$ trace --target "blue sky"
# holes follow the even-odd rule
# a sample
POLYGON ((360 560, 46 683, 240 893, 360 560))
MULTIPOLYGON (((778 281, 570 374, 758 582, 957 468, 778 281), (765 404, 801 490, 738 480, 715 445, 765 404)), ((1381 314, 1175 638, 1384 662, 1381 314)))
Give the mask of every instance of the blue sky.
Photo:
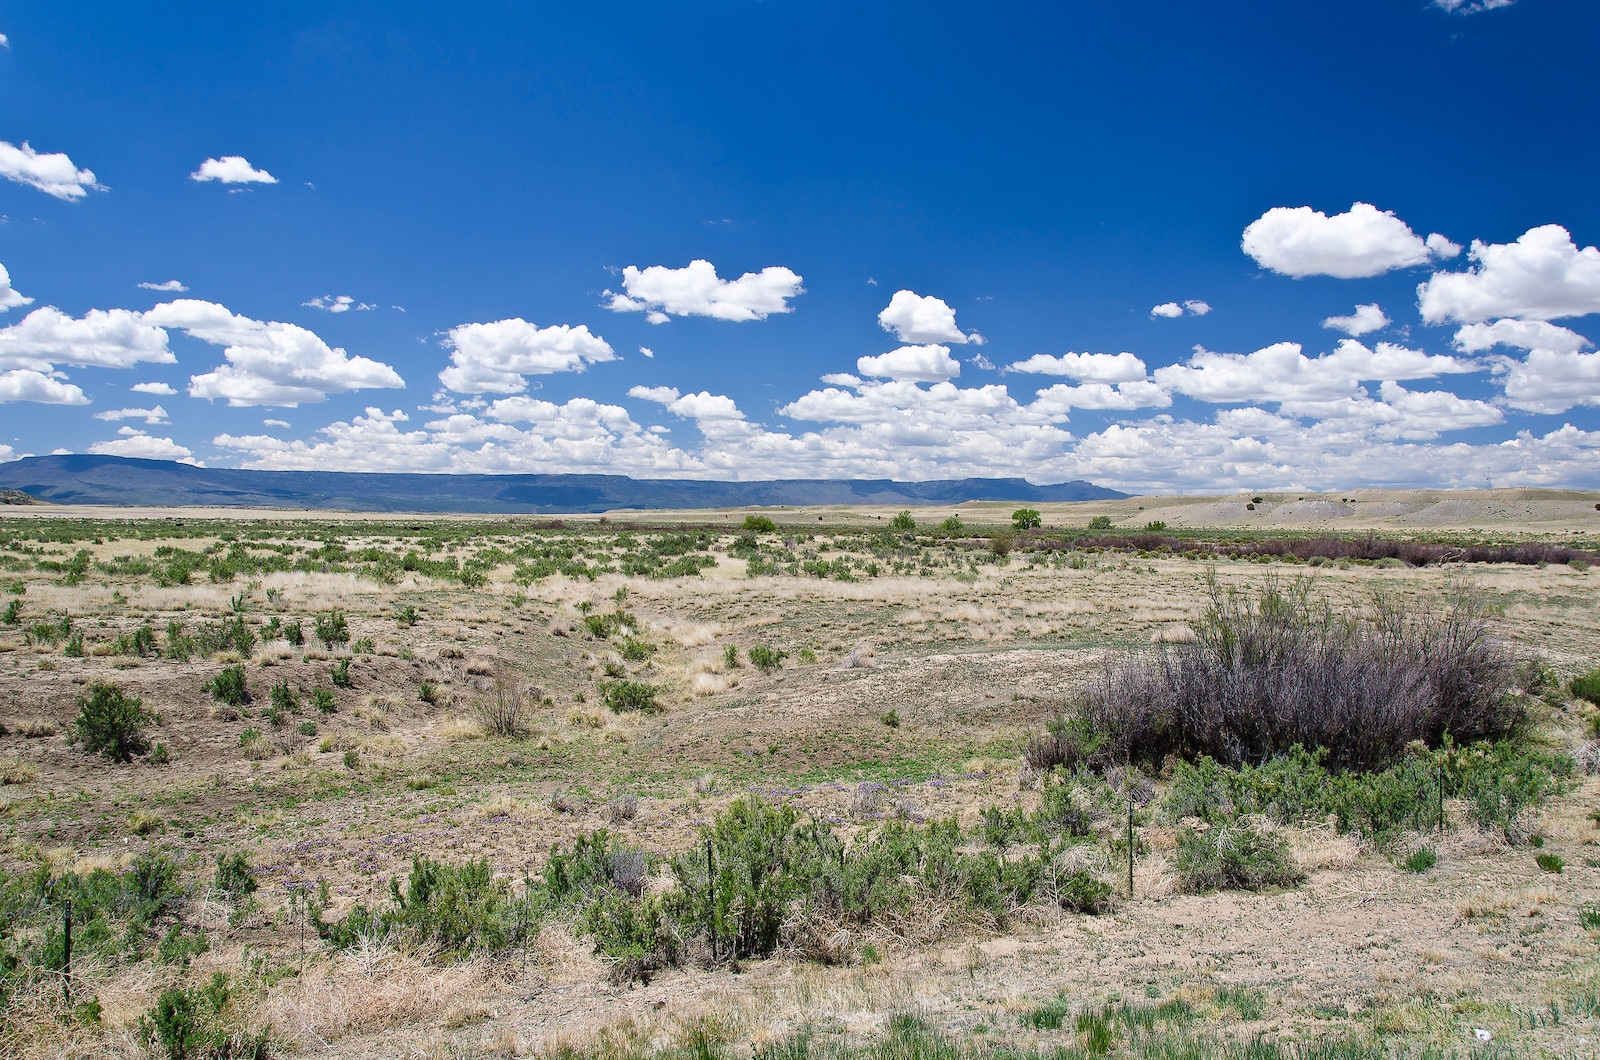
POLYGON ((1600 10, 1583 0, 1448 0, 1330 5, 1146 3, 1006 6, 731 0, 680 5, 354 5, 0 6, 0 267, 0 459, 67 450, 190 460, 217 466, 445 471, 591 471, 712 478, 1025 476, 1039 483, 1081 478, 1136 491, 1600 483, 1600 266, 1593 60, 1600 10))

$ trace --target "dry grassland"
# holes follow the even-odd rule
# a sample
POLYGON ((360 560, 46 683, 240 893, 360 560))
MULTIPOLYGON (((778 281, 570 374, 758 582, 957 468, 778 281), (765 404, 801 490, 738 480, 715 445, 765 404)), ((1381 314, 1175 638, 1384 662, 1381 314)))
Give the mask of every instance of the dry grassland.
MULTIPOLYGON (((600 826, 647 851, 680 852, 739 794, 784 799, 848 837, 893 818, 978 820, 985 806, 1032 808, 1040 795, 1018 779, 1020 748, 1111 651, 1191 641, 1210 564, 1178 557, 1105 552, 1053 562, 1016 553, 1000 564, 982 542, 918 541, 875 559, 856 527, 879 528, 881 511, 783 513, 762 547, 806 562, 856 556, 855 581, 783 573, 750 577, 732 529, 707 539, 714 565, 691 577, 545 575, 519 585, 516 558, 485 565, 482 585, 398 568, 384 581, 359 570, 281 570, 162 585, 148 573, 125 573, 163 546, 226 555, 225 521, 162 538, 151 515, 73 542, 36 542, 41 512, 0 521, 26 547, 0 575, 0 606, 20 600, 19 622, 0 627, 0 860, 9 872, 118 870, 149 849, 177 857, 191 896, 180 917, 210 942, 188 965, 89 958, 73 967, 77 990, 100 1001, 98 1024, 57 1019, 54 981, 42 980, 8 1004, 31 1021, 6 1043, 18 1055, 143 1055, 138 1021, 164 987, 224 972, 262 986, 235 1001, 245 1018, 271 1026, 274 1051, 335 1056, 512 1056, 572 1050, 622 1056, 704 1044, 746 1056, 805 1028, 841 1041, 871 1041, 895 1014, 914 1013, 963 1041, 1033 1049, 1078 1043, 1073 1031, 1031 1028, 1022 1016, 1063 996, 1074 1010, 1112 1001, 1184 1000, 1205 1033, 1228 1041, 1358 1035, 1406 1048, 1433 1044, 1466 1053, 1478 1028, 1520 1052, 1589 1055, 1600 1036, 1600 944, 1583 912, 1600 901, 1600 779, 1584 776, 1528 823, 1538 851, 1468 825, 1459 806, 1430 873, 1402 872, 1395 855, 1325 826, 1284 829, 1307 882, 1279 892, 1177 894, 1171 864, 1175 825, 1143 824, 1133 893, 1097 917, 1030 906, 1000 926, 951 906, 853 932, 831 966, 787 952, 739 968, 669 968, 646 983, 618 983, 575 925, 554 919, 516 953, 440 962, 426 951, 383 942, 332 951, 307 930, 297 894, 326 882, 333 920, 358 901, 378 906, 420 853, 446 862, 484 857, 505 877, 538 876, 552 848, 600 826), (168 760, 113 764, 68 742, 79 699, 94 681, 114 681, 160 716, 149 732, 168 760), (254 649, 178 658, 118 651, 118 636, 229 621, 240 614, 256 635, 254 649), (532 687, 517 737, 489 736, 481 708, 500 680, 532 687), (248 903, 233 903, 211 885, 218 853, 245 854, 260 886, 248 903), (619 679, 652 685, 663 711, 618 714, 604 705, 604 689, 619 679), (243 666, 252 699, 241 711, 208 696, 206 682, 232 664, 243 666), (81 655, 29 632, 66 614, 83 638, 81 655), (337 609, 348 619, 348 642, 319 644, 313 621, 337 609), (584 620, 621 609, 633 624, 598 638, 584 620), (269 720, 270 686, 292 690, 300 712, 269 720), (91 558, 80 580, 35 565, 69 561, 82 548, 91 558), (771 673, 750 664, 753 646, 786 653, 771 673), (1565 860, 1559 875, 1536 867, 1539 852, 1565 860), (305 643, 290 645, 280 631, 299 619, 305 643), (330 680, 346 658, 351 688, 330 680)), ((1498 632, 1569 679, 1600 662, 1599 572, 1562 565, 1416 568, 1353 564, 1310 572, 1337 606, 1361 607, 1376 587, 1402 598, 1437 598, 1465 575, 1499 608, 1498 632)), ((1592 499, 1524 491, 1527 496, 1271 499, 1285 525, 1325 504, 1358 508, 1369 523, 1466 531, 1478 513, 1506 510, 1516 532, 1565 543, 1594 536, 1592 499)), ((531 532, 506 521, 248 519, 260 543, 401 551, 445 526, 455 535, 429 555, 461 559, 526 536, 610 538, 625 522, 531 532)), ((1125 523, 1232 526, 1234 499, 1131 500, 1096 506, 1125 523)), ((1585 736, 1592 708, 1568 701, 1550 706, 1539 738, 1565 751, 1585 736)), ((1221 562, 1216 577, 1240 587, 1306 572, 1280 563, 1221 562)), ((1084 867, 1115 882, 1119 869, 1105 857, 1084 867)), ((982 506, 938 513, 981 522, 982 506)))

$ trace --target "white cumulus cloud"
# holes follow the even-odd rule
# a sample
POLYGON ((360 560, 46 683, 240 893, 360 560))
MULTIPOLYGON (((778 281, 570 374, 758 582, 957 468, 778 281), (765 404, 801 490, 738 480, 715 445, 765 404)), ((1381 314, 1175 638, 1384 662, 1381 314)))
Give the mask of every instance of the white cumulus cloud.
POLYGON ((30 304, 35 300, 23 295, 12 287, 9 274, 4 266, 0 264, 0 312, 4 312, 12 308, 30 304))
POLYGON ((141 382, 133 385, 130 390, 134 392, 163 396, 169 396, 178 393, 171 385, 164 382, 141 382))
POLYGON ((1032 407, 1065 418, 1071 409, 1126 411, 1144 408, 1162 408, 1172 405, 1171 394, 1155 382, 1140 380, 1114 384, 1092 382, 1075 385, 1061 384, 1038 390, 1032 407))
POLYGON ((885 330, 892 332, 904 343, 915 345, 942 343, 957 344, 982 344, 986 341, 978 332, 963 333, 956 325, 954 309, 941 299, 934 296, 920 296, 909 290, 900 290, 893 295, 890 302, 878 316, 879 325, 885 330))
POLYGON ((537 470, 552 473, 608 472, 641 475, 706 475, 706 466, 634 423, 625 409, 579 397, 559 405, 518 396, 496 402, 503 420, 486 419, 470 413, 456 413, 411 430, 401 429, 408 418, 398 410, 388 413, 370 406, 362 415, 321 428, 315 441, 284 440, 268 435, 219 435, 213 443, 243 453, 245 467, 268 469, 320 469, 497 473, 537 470))
POLYGON ((438 374, 445 387, 460 393, 516 393, 527 389, 526 375, 584 371, 588 365, 617 359, 613 349, 604 339, 591 333, 586 326, 552 325, 542 329, 519 317, 496 322, 463 324, 448 331, 442 345, 452 350, 451 365, 438 374))
POLYGON ((1482 352, 1500 345, 1526 350, 1543 349, 1564 352, 1578 352, 1591 344, 1585 337, 1569 329, 1543 321, 1535 320, 1499 319, 1490 323, 1465 324, 1458 328, 1454 340, 1455 346, 1465 352, 1482 352))
POLYGON ((1322 327, 1342 331, 1353 337, 1359 337, 1384 328, 1392 322, 1376 303, 1357 304, 1353 313, 1347 316, 1330 316, 1322 321, 1322 327))
POLYGON ((0 140, 0 176, 30 186, 59 199, 70 200, 84 198, 88 190, 106 190, 97 182, 93 171, 77 168, 65 153, 39 154, 25 141, 20 147, 0 140))
POLYGON ((1187 314, 1193 316, 1203 316, 1209 313, 1212 307, 1202 300, 1192 299, 1181 303, 1173 301, 1160 304, 1151 308, 1150 315, 1152 319, 1158 318, 1175 319, 1187 314))
POLYGON ((208 158, 202 162, 196 171, 190 174, 190 179, 199 182, 214 181, 226 184, 277 184, 278 179, 263 169, 257 169, 241 156, 233 155, 220 158, 208 158))
POLYGON ((1473 240, 1469 255, 1476 265, 1461 273, 1436 273, 1418 287, 1419 306, 1424 322, 1480 322, 1496 317, 1548 320, 1600 312, 1600 250, 1593 246, 1579 250, 1564 227, 1552 224, 1531 228, 1512 244, 1488 244, 1473 240))
POLYGON ((293 324, 255 320, 235 313, 220 304, 194 299, 180 299, 158 305, 141 316, 145 323, 179 329, 191 337, 223 348, 225 362, 210 372, 190 376, 189 396, 211 399, 225 398, 231 406, 293 406, 324 401, 328 394, 375 388, 404 387, 404 382, 391 366, 365 357, 350 357, 344 349, 330 347, 311 330, 293 324))
POLYGON ((161 282, 141 282, 136 285, 138 288, 152 291, 172 293, 183 293, 188 291, 189 287, 175 279, 161 282))
POLYGON ((658 265, 641 269, 629 265, 622 270, 624 293, 605 292, 605 307, 617 312, 646 312, 649 323, 665 323, 672 316, 702 316, 737 322, 766 319, 771 314, 792 312, 789 300, 803 293, 802 276, 782 266, 769 266, 757 273, 746 273, 733 280, 720 280, 712 263, 698 258, 683 268, 674 269, 658 265))
POLYGON ((1069 377, 1083 382, 1112 384, 1146 380, 1147 370, 1145 363, 1132 353, 1124 352, 1116 354, 1070 352, 1059 356, 1037 354, 1008 366, 1006 371, 1069 377))
POLYGON ((81 318, 72 318, 51 305, 34 310, 17 323, 0 330, 0 368, 18 367, 50 372, 56 364, 127 369, 140 362, 174 363, 165 331, 144 321, 140 313, 122 309, 90 310, 81 318))
POLYGON ((167 460, 195 464, 192 451, 168 437, 153 437, 140 433, 135 433, 113 440, 94 443, 88 448, 91 454, 158 460, 167 460))
POLYGON ((14 369, 0 372, 0 403, 24 401, 46 404, 77 405, 86 404, 90 401, 78 386, 61 380, 58 376, 31 369, 14 369))
POLYGON ((104 411, 94 414, 94 419, 109 422, 117 422, 129 419, 142 419, 149 425, 164 424, 168 419, 168 414, 162 406, 158 404, 151 408, 124 408, 104 411))
POLYGON ((1400 268, 1425 264, 1432 259, 1452 257, 1461 249, 1437 233, 1424 240, 1392 213, 1358 201, 1347 212, 1329 216, 1310 207, 1273 207, 1244 229, 1240 248, 1264 268, 1296 278, 1324 275, 1347 279, 1372 277, 1400 268))
POLYGON ((863 375, 901 380, 935 382, 960 376, 960 365, 950 354, 947 346, 932 344, 916 346, 905 346, 880 355, 859 357, 857 361, 857 370, 863 375))
POLYGON ((303 303, 303 306, 321 309, 333 313, 343 313, 351 310, 366 311, 375 309, 376 305, 357 301, 353 297, 346 295, 333 296, 329 295, 316 297, 303 303))
POLYGON ((1228 404, 1257 402, 1298 403, 1332 402, 1362 394, 1359 384, 1364 380, 1383 381, 1414 380, 1481 370, 1478 366, 1447 355, 1433 355, 1384 342, 1371 349, 1354 339, 1343 339, 1334 352, 1314 358, 1306 358, 1299 343, 1280 342, 1248 354, 1218 353, 1199 348, 1186 363, 1156 369, 1152 378, 1167 390, 1211 403, 1228 404))

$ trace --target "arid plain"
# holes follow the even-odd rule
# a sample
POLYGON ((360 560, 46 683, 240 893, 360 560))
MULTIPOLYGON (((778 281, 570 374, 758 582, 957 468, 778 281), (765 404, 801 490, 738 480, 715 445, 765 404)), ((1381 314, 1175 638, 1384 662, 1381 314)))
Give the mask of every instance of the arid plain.
POLYGON ((1593 705, 1570 691, 1600 660, 1599 573, 1584 560, 1513 563, 1219 554, 1217 546, 1329 538, 1600 551, 1600 493, 1504 491, 1158 498, 1041 506, 1042 528, 1014 530, 1011 504, 898 511, 844 508, 489 518, 19 506, 0 510, 0 776, 11 968, 0 1056, 164 1055, 160 998, 226 982, 226 998, 198 1011, 217 1055, 438 1056, 844 1055, 921 1034, 955 1053, 1182 1055, 1333 1040, 1367 1051, 1590 1055, 1600 1038, 1600 817, 1593 705), (1440 784, 1384 828, 1268 812, 1249 823, 1286 849, 1291 878, 1252 889, 1194 886, 1178 855, 1208 824, 1175 811, 1173 767, 1082 778, 1070 842, 1046 820, 1055 773, 1041 776, 1025 751, 1110 660, 1193 649, 1214 586, 1246 597, 1301 579, 1339 615, 1366 616, 1376 598, 1425 609, 1468 587, 1484 602, 1492 635, 1540 677, 1516 689, 1523 746, 1554 770, 1546 791, 1495 818, 1440 784), (737 804, 793 808, 797 828, 824 828, 845 845, 954 820, 953 854, 998 866, 999 890, 964 899, 908 872, 898 900, 858 916, 791 900, 770 944, 736 956, 688 936, 689 863, 737 804), (377 911, 402 907, 421 857, 451 867, 486 858, 510 943, 451 945, 377 911), (115 903, 80 933, 63 999, 57 880, 147 875, 156 858, 169 875, 137 917, 115 903), (143 704, 142 747, 124 763, 89 751, 77 719, 98 684, 143 704), (598 913, 552 890, 550 859, 604 828, 610 844, 598 913), (605 945, 620 915, 661 898, 657 950, 605 945), (1038 844, 1050 886, 1003 881, 1038 844), (359 906, 375 915, 364 930, 334 931, 359 906), (1060 880, 1090 881, 1091 899, 1064 899, 1060 880))

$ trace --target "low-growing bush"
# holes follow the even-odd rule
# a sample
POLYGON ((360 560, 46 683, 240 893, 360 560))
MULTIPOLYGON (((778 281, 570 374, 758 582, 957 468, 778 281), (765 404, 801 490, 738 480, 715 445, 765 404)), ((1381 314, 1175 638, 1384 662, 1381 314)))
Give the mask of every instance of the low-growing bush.
POLYGON ((111 683, 95 682, 78 702, 79 709, 72 728, 72 739, 91 753, 101 753, 114 762, 127 762, 148 749, 144 729, 156 719, 144 709, 142 697, 126 695, 121 687, 111 683))
POLYGON ((313 691, 313 702, 320 714, 331 714, 337 712, 337 701, 331 690, 323 688, 318 688, 313 691))
POLYGON ((784 659, 788 657, 788 652, 758 645, 749 649, 748 654, 751 663, 764 673, 770 673, 780 668, 784 659))
POLYGON ((204 987, 171 987, 161 993, 152 1009, 138 1020, 138 1030, 148 1043, 171 1060, 266 1060, 269 1054, 267 1030, 251 1032, 237 1026, 228 974, 218 971, 204 987))
POLYGON ((1587 701, 1600 707, 1600 667, 1573 679, 1570 686, 1573 698, 1587 701))
POLYGON ((336 947, 348 947, 365 938, 404 940, 427 948, 442 958, 462 958, 477 954, 499 954, 531 941, 540 928, 541 909, 532 881, 524 880, 520 895, 510 881, 495 876, 487 858, 449 865, 420 855, 415 857, 403 890, 398 879, 390 880, 390 905, 376 911, 359 904, 342 920, 331 924, 321 920, 327 901, 325 893, 313 899, 310 910, 319 934, 336 947))
POLYGON ((1180 888, 1190 893, 1200 893, 1220 889, 1234 889, 1256 891, 1275 886, 1285 887, 1297 885, 1304 876, 1293 863, 1285 840, 1244 817, 1229 823, 1186 828, 1181 833, 1174 861, 1180 888))
POLYGON ((230 853, 221 853, 217 856, 213 884, 216 889, 231 899, 238 900, 253 894, 258 888, 258 884, 247 858, 242 852, 235 851, 230 853))
POLYGON ((317 639, 323 643, 325 649, 331 651, 337 645, 347 643, 350 638, 347 620, 343 612, 335 610, 317 616, 314 621, 314 629, 317 639))
POLYGON ((485 732, 491 735, 505 737, 518 737, 526 731, 527 723, 526 715, 530 702, 536 702, 542 697, 538 690, 522 685, 506 675, 499 675, 489 694, 477 701, 476 708, 477 717, 485 732))
POLYGON ((634 712, 649 714, 657 713, 664 709, 657 701, 658 688, 648 683, 631 680, 618 680, 603 684, 600 690, 603 701, 609 709, 618 714, 634 712))
POLYGON ((270 702, 273 709, 282 712, 293 714, 300 713, 301 708, 298 696, 290 687, 286 679, 271 686, 270 693, 270 702))
POLYGON ((1434 848, 1426 845, 1419 845, 1400 860, 1400 865, 1405 871, 1416 874, 1424 873, 1434 868, 1437 864, 1437 854, 1434 848))
POLYGON ((1108 759, 1158 765, 1170 754, 1189 761, 1205 755, 1231 765, 1267 759, 1296 745, 1327 751, 1329 767, 1338 771, 1379 769, 1403 757, 1414 740, 1436 748, 1448 733, 1459 742, 1499 739, 1514 732, 1525 716, 1516 691, 1517 663, 1490 630, 1483 600, 1458 586, 1441 610, 1411 609, 1380 596, 1368 615, 1340 616, 1326 602, 1312 599, 1309 579, 1283 586, 1273 581, 1255 598, 1212 582, 1209 610, 1195 625, 1196 643, 1166 646, 1153 653, 1113 657, 1081 699, 1077 714, 1091 730, 1105 734, 1108 759))
POLYGON ((243 667, 239 665, 232 665, 225 668, 214 676, 204 688, 214 700, 235 707, 239 707, 248 704, 251 700, 243 667))
POLYGON ((741 525, 741 530, 757 533, 771 533, 777 531, 777 524, 769 517, 751 514, 746 516, 741 525))
POLYGON ((282 631, 283 638, 289 645, 297 647, 304 646, 304 634, 302 624, 298 619, 284 624, 282 631))
POLYGON ((353 687, 353 680, 350 674, 350 665, 351 659, 347 656, 337 660, 331 668, 331 682, 337 688, 349 689, 353 687))
POLYGON ((626 638, 620 646, 619 653, 624 660, 634 662, 640 662, 648 660, 656 650, 655 645, 633 638, 626 638))
POLYGON ((1575 767, 1570 758, 1503 741, 1457 748, 1448 738, 1438 751, 1416 753, 1384 769, 1365 773, 1329 771, 1326 751, 1311 753, 1298 746, 1257 766, 1246 764, 1233 770, 1205 756, 1193 764, 1181 762, 1173 767, 1172 786, 1162 803, 1162 813, 1172 821, 1193 816, 1209 822, 1225 822, 1240 814, 1258 814, 1280 823, 1301 824, 1332 818, 1340 832, 1357 832, 1382 843, 1404 831, 1428 831, 1448 825, 1438 817, 1445 799, 1462 799, 1472 823, 1502 831, 1510 839, 1520 838, 1524 812, 1568 787, 1575 767))

